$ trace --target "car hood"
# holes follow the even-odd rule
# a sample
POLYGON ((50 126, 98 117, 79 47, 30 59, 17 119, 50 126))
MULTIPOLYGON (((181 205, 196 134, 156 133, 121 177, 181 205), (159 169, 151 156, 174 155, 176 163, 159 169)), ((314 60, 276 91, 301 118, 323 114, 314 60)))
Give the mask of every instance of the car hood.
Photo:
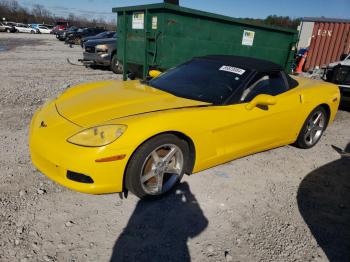
POLYGON ((329 64, 328 67, 331 68, 332 68, 338 65, 349 66, 350 66, 350 59, 346 59, 348 60, 334 62, 329 64))
POLYGON ((86 41, 95 39, 99 39, 95 36, 88 36, 83 38, 82 37, 82 41, 86 41))
POLYGON ((61 116, 78 125, 83 127, 87 127, 99 124, 114 119, 126 117, 133 115, 147 113, 156 111, 195 106, 208 105, 208 103, 188 99, 177 97, 169 93, 141 84, 138 80, 130 81, 121 81, 115 80, 111 81, 99 82, 83 84, 67 90, 59 97, 55 100, 57 111, 61 116))
POLYGON ((84 37, 82 40, 84 41, 93 40, 100 39, 104 39, 100 37, 101 36, 95 35, 94 36, 90 36, 84 37))
POLYGON ((89 41, 85 42, 85 46, 89 46, 90 47, 103 44, 116 44, 117 39, 115 38, 103 38, 104 39, 87 40, 89 41))

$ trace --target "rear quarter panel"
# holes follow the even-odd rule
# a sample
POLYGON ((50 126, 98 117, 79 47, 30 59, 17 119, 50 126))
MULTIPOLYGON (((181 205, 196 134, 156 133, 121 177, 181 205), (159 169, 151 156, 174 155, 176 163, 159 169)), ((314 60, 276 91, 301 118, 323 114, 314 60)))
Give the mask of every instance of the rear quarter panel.
POLYGON ((298 77, 294 77, 299 83, 298 89, 300 89, 300 94, 301 102, 304 106, 303 105, 303 110, 305 110, 306 116, 315 108, 320 105, 328 106, 330 115, 329 116, 329 124, 333 122, 339 107, 340 99, 340 93, 339 88, 337 85, 319 80, 315 80, 304 78, 298 77))

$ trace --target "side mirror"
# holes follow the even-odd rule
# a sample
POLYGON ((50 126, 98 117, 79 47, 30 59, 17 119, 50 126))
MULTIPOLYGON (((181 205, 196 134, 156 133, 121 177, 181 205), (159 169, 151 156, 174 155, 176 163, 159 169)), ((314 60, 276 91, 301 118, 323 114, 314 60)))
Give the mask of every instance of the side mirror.
POLYGON ((149 75, 151 78, 155 78, 159 76, 162 72, 161 72, 157 70, 151 70, 149 71, 149 75))
POLYGON ((254 108, 258 106, 264 106, 275 105, 277 102, 276 98, 274 96, 263 94, 257 96, 245 106, 247 110, 251 110, 254 108))

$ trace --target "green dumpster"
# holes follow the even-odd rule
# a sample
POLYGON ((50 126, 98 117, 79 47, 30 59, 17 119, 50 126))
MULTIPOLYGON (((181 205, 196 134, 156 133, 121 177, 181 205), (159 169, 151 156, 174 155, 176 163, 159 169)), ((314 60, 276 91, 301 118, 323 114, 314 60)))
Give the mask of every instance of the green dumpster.
POLYGON ((149 69, 165 70, 187 61, 193 57, 214 54, 247 56, 265 59, 282 65, 286 70, 290 71, 297 39, 297 31, 277 27, 256 25, 229 17, 182 7, 174 4, 164 3, 113 8, 118 15, 118 48, 117 58, 124 68, 124 79, 126 79, 126 73, 131 72, 140 77, 146 77, 149 69))

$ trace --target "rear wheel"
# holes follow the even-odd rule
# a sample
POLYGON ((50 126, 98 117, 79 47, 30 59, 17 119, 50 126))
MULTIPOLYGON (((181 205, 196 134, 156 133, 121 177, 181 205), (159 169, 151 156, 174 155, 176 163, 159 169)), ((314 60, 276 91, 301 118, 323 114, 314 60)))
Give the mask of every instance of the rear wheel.
POLYGON ((323 107, 319 106, 312 111, 306 120, 299 134, 296 144, 298 147, 306 149, 310 148, 316 145, 320 139, 327 126, 329 116, 328 115, 326 111, 323 107))
POLYGON ((191 164, 189 147, 186 141, 183 140, 172 134, 163 134, 155 137, 147 141, 137 149, 129 161, 125 174, 125 187, 140 198, 155 197, 162 195, 168 192, 178 184, 182 178, 184 173, 190 173, 191 164))
POLYGON ((35 34, 35 31, 33 30, 32 29, 30 33, 32 34, 35 34))

